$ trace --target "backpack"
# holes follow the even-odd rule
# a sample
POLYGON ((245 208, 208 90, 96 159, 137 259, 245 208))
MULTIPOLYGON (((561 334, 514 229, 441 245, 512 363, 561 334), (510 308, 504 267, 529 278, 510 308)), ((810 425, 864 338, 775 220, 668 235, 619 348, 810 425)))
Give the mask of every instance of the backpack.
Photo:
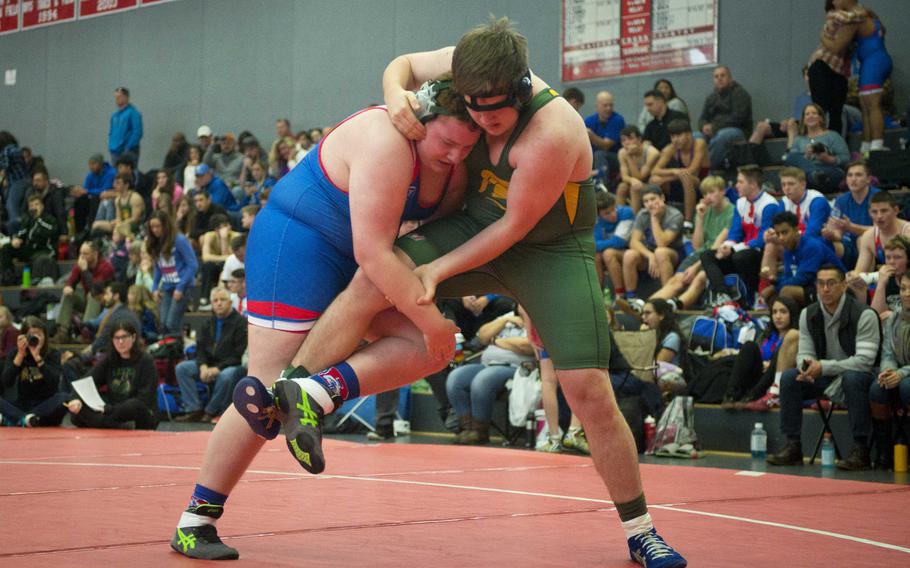
MULTIPOLYGON (((732 300, 749 309, 751 309, 753 303, 749 297, 748 288, 738 274, 729 274, 724 276, 724 285, 729 290, 735 290, 732 300)), ((707 288, 708 303, 715 303, 719 292, 712 289, 709 281, 707 288)), ((722 291, 724 294, 728 291, 722 291)))
POLYGON ((712 316, 699 316, 694 322, 690 336, 689 347, 694 353, 713 355, 725 349, 739 349, 740 345, 757 337, 766 326, 762 320, 753 318, 746 312, 740 308, 727 305, 714 309, 712 316))

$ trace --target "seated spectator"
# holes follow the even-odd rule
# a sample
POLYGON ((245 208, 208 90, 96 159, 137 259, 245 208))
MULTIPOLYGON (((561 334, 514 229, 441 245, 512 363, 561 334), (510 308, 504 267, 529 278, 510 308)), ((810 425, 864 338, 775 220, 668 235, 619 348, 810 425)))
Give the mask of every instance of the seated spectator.
POLYGON ((151 210, 151 196, 154 185, 154 181, 150 176, 139 171, 137 165, 138 161, 135 155, 128 152, 122 155, 116 160, 115 164, 118 174, 122 173, 127 174, 131 180, 130 188, 138 192, 142 198, 145 206, 145 211, 151 210))
POLYGON ((318 144, 324 136, 330 132, 332 128, 327 126, 328 127, 320 128, 316 127, 308 130, 308 134, 311 140, 314 145, 318 144))
POLYGON ((100 257, 100 245, 95 241, 86 241, 80 247, 78 259, 67 280, 62 292, 61 303, 57 318, 57 330, 50 342, 61 344, 70 343, 71 339, 72 321, 74 310, 82 314, 82 321, 94 318, 100 313, 101 307, 90 294, 93 284, 103 284, 114 279, 115 275, 113 267, 110 262, 100 257))
MULTIPOLYGON (((880 266, 874 284, 870 305, 879 315, 882 320, 886 320, 894 312, 900 310, 901 306, 900 283, 910 266, 910 240, 899 236, 890 240, 884 245, 885 255, 885 263, 880 266)), ((857 296, 862 301, 869 299, 869 294, 857 296)))
POLYGON ((247 234, 240 234, 231 239, 230 247, 232 252, 225 261, 220 275, 218 279, 222 285, 226 285, 232 274, 235 270, 244 268, 245 257, 247 238, 247 234))
POLYGON ((94 428, 121 428, 128 422, 134 422, 136 429, 154 430, 158 425, 157 412, 156 388, 159 381, 153 358, 143 350, 137 330, 129 320, 119 319, 110 324, 110 333, 104 347, 104 354, 89 374, 93 379, 105 404, 101 412, 93 410, 77 397, 73 398, 66 403, 66 409, 70 412, 73 424, 79 427, 94 428))
POLYGON ((788 151, 784 160, 787 165, 797 167, 805 172, 809 183, 812 187, 827 193, 839 191, 840 185, 844 178, 843 168, 850 160, 850 153, 846 143, 839 133, 826 129, 824 112, 819 105, 813 103, 806 106, 800 124, 790 122, 788 133, 788 151))
POLYGON ((280 179, 290 171, 290 162, 293 158, 295 153, 296 141, 289 135, 276 141, 269 155, 269 175, 276 180, 280 179))
POLYGON ((726 169, 730 151, 733 143, 745 141, 751 133, 753 124, 751 96, 740 84, 733 80, 731 70, 725 66, 717 66, 713 73, 714 90, 706 99, 699 121, 699 126, 702 133, 709 142, 710 168, 715 169, 726 169))
POLYGON ((211 289, 219 284, 219 276, 224 266, 226 259, 232 254, 231 247, 232 240, 241 234, 231 230, 231 224, 226 215, 213 215, 210 221, 210 230, 202 236, 201 246, 202 254, 200 302, 200 310, 210 310, 207 299, 211 289))
POLYGON ((580 111, 585 102, 585 97, 582 91, 574 87, 569 87, 562 92, 562 96, 576 111, 580 111))
POLYGON ((539 366, 541 386, 541 405, 544 411, 547 433, 547 442, 536 445, 535 450, 547 453, 560 453, 565 448, 574 449, 585 454, 590 454, 590 449, 585 434, 579 419, 574 413, 571 414, 569 430, 563 435, 559 423, 559 417, 558 382, 553 364, 533 326, 529 332, 529 336, 537 358, 539 366))
POLYGON ((171 143, 163 161, 162 168, 173 180, 181 177, 183 167, 187 164, 189 147, 185 134, 181 132, 176 132, 172 137, 171 143))
POLYGON ((197 130, 197 145, 199 146, 203 153, 209 148, 213 141, 213 133, 211 129, 208 125, 201 125, 197 130))
MULTIPOLYGON (((779 173, 781 186, 784 196, 780 203, 779 210, 794 213, 798 221, 799 233, 813 237, 821 238, 821 232, 830 215, 831 208, 827 200, 820 192, 806 187, 806 177, 803 171, 794 167, 784 167, 779 173)), ((773 228, 764 235, 765 245, 762 263, 762 278, 767 280, 767 275, 772 275, 776 273, 782 253, 773 228)), ((760 287, 760 292, 767 283, 762 281, 760 287)))
POLYGON ((632 211, 637 213, 641 208, 641 192, 650 178, 653 169, 660 155, 660 151, 647 142, 643 143, 640 131, 634 126, 627 126, 620 133, 622 147, 618 153, 618 157, 621 180, 616 190, 617 202, 622 206, 626 205, 631 194, 631 201, 632 211))
POLYGON ((647 114, 647 120, 644 126, 639 125, 645 140, 650 142, 656 149, 663 149, 672 142, 668 128, 670 123, 676 120, 682 120, 689 124, 688 113, 675 110, 670 107, 663 93, 656 89, 645 93, 644 97, 645 105, 643 112, 647 114))
POLYGON ((271 188, 265 188, 260 192, 259 196, 260 208, 265 208, 271 192, 271 188))
POLYGON ((182 183, 185 193, 192 194, 196 187, 196 169, 202 162, 203 150, 197 145, 190 145, 188 151, 188 158, 186 164, 183 169, 182 178, 182 183))
POLYGON ((154 270, 155 264, 146 247, 144 242, 139 242, 140 249, 139 256, 139 261, 137 265, 133 283, 149 289, 150 294, 153 290, 154 276, 154 270))
MULTIPOLYGON (((20 148, 16 139, 10 132, 3 130, 0 134, 0 178, 6 179, 6 186, 4 200, 9 222, 14 222, 19 215, 25 192, 32 179, 31 151, 26 148, 20 148)), ((13 228, 8 229, 10 233, 14 232, 13 228)))
POLYGON ((620 143, 620 132, 625 126, 625 119, 618 113, 614 112, 614 99, 612 94, 607 91, 600 91, 596 97, 596 112, 583 119, 588 132, 594 154, 593 168, 600 171, 597 176, 606 179, 617 174, 619 169, 617 153, 620 143))
POLYGON ((246 317, 247 311, 247 297, 245 279, 245 271, 242 267, 232 271, 230 278, 227 281, 226 285, 231 294, 231 302, 232 308, 236 310, 242 316, 246 317))
POLYGON ((96 219, 92 225, 92 232, 95 237, 112 234, 118 225, 123 224, 129 227, 132 234, 138 234, 146 213, 144 200, 140 194, 133 190, 132 179, 126 174, 116 174, 114 183, 115 196, 107 202, 109 206, 103 211, 104 207, 100 208, 96 219))
POLYGON ((762 144, 766 138, 780 138, 787 137, 789 130, 794 126, 798 129, 801 123, 804 110, 806 106, 812 103, 812 97, 808 90, 808 66, 803 66, 802 71, 802 75, 808 91, 795 97, 792 113, 790 118, 786 118, 778 122, 773 122, 767 119, 756 123, 752 135, 748 141, 753 144, 762 144))
MULTIPOLYGON (((235 199, 229 187, 218 177, 213 172, 210 166, 203 164, 196 168, 196 196, 205 191, 210 198, 214 205, 217 205, 227 211, 239 211, 239 205, 235 199)), ((197 210, 201 212, 202 210, 197 202, 197 210)))
POLYGON ((127 288, 127 306, 141 324, 140 333, 140 337, 148 344, 156 342, 160 337, 160 325, 157 312, 157 306, 149 289, 141 285, 133 284, 127 288))
POLYGON ((11 351, 16 348, 19 331, 14 324, 14 318, 12 313, 7 306, 0 305, 0 356, 4 361, 11 351))
POLYGON ((259 205, 247 205, 241 209, 241 227, 244 232, 248 232, 251 228, 254 220, 260 209, 259 205))
POLYGON ((819 269, 815 283, 818 299, 803 311, 800 316, 797 367, 783 373, 780 386, 780 429, 787 442, 777 452, 768 456, 767 463, 774 465, 803 465, 801 435, 804 400, 821 396, 830 385, 840 378, 854 441, 854 448, 846 459, 837 464, 840 469, 863 470, 869 468, 869 393, 881 341, 880 322, 874 310, 856 301, 846 290, 845 274, 835 266, 824 266, 819 269))
MULTIPOLYGON (((289 162, 289 169, 293 169, 296 165, 302 161, 313 145, 311 140, 307 131, 302 130, 297 133, 293 156, 289 162)), ((264 159, 261 163, 267 163, 264 159)))
POLYGON ((483 349, 484 345, 480 343, 477 333, 482 326, 509 312, 514 312, 517 308, 515 301, 507 297, 494 294, 477 296, 468 296, 457 299, 442 299, 437 302, 437 306, 444 317, 455 322, 464 337, 464 347, 466 351, 477 352, 483 349))
MULTIPOLYGON (((291 128, 290 121, 286 118, 276 119, 275 126, 276 138, 272 143, 269 150, 268 158, 270 166, 272 165, 272 158, 277 152, 278 145, 282 142, 289 138, 293 138, 293 133, 291 128)), ((318 140, 312 140, 312 144, 316 144, 318 140)))
POLYGON ((126 275, 129 264, 129 252, 134 238, 129 225, 123 224, 119 224, 113 233, 112 238, 109 256, 109 260, 114 268, 115 272, 115 279, 118 281, 126 281, 127 277, 126 275))
POLYGON ((119 282, 112 281, 105 284, 101 301, 104 310, 101 315, 97 330, 93 337, 92 343, 83 350, 83 355, 87 357, 99 354, 109 342, 113 327, 113 323, 122 320, 128 321, 136 330, 141 329, 140 321, 127 304, 127 286, 119 282))
MULTIPOLYGON (((191 236, 196 232, 196 216, 195 197, 184 194, 177 202, 173 216, 177 230, 189 238, 195 243, 195 237, 191 236)), ((193 248, 196 248, 196 243, 193 248)))
POLYGON ((740 196, 735 205, 733 222, 726 241, 716 250, 710 250, 703 253, 700 258, 710 286, 715 291, 716 305, 729 302, 738 295, 736 291, 727 287, 724 281, 725 274, 737 274, 745 284, 749 297, 740 300, 747 305, 751 304, 752 296, 758 289, 765 232, 771 227, 773 216, 780 210, 777 201, 761 189, 762 170, 756 166, 745 166, 738 169, 736 188, 740 196))
POLYGON ((667 125, 671 140, 671 144, 663 148, 651 176, 651 183, 662 187, 668 197, 676 193, 673 188, 679 188, 683 194, 686 221, 692 221, 696 200, 696 189, 701 179, 707 176, 709 172, 708 145, 703 139, 694 139, 688 122, 674 121, 667 125))
POLYGON ((9 243, 0 248, 0 271, 2 271, 2 281, 4 285, 17 285, 21 282, 15 271, 14 260, 22 261, 31 267, 32 273, 37 281, 46 276, 56 279, 58 271, 55 256, 58 232, 55 218, 44 211, 44 201, 39 195, 31 195, 28 199, 28 218, 20 220, 21 229, 15 233, 9 243))
POLYGON ((59 353, 54 349, 49 348, 43 322, 35 316, 27 316, 23 319, 21 330, 17 338, 16 349, 10 351, 7 357, 0 382, 5 389, 16 385, 16 398, 8 400, 0 397, 0 424, 7 426, 22 426, 27 427, 59 425, 67 411, 64 405, 68 398, 59 389, 62 373, 59 353))
MULTIPOLYGON (((58 241, 62 242, 68 240, 67 225, 67 211, 64 202, 65 197, 63 189, 49 182, 47 172, 42 170, 35 173, 32 177, 32 184, 25 192, 22 208, 18 217, 16 227, 21 228, 20 220, 29 217, 29 202, 32 197, 40 198, 44 205, 43 212, 54 218, 58 241)), ((12 235, 17 231, 11 231, 12 235)))
POLYGON ((115 168, 105 161, 101 154, 94 154, 88 159, 89 172, 86 176, 82 186, 75 186, 70 189, 70 194, 74 199, 74 215, 75 229, 77 233, 83 232, 94 218, 101 200, 112 197, 113 181, 116 174, 115 168))
POLYGON ((893 467, 893 449, 891 411, 893 404, 905 408, 910 405, 910 272, 901 274, 899 295, 900 304, 883 324, 882 353, 880 371, 870 386, 869 394, 873 431, 878 457, 876 461, 879 468, 886 469, 893 467))
POLYGON ((710 250, 717 250, 727 239, 734 214, 734 207, 726 197, 726 182, 720 176, 709 176, 700 183, 700 190, 703 196, 696 208, 695 226, 691 241, 694 252, 682 261, 671 279, 650 298, 667 300, 675 310, 690 308, 696 304, 701 297, 707 285, 707 277, 701 266, 701 255, 710 250))
POLYGON ((618 283, 614 282, 618 296, 622 289, 629 300, 636 299, 639 271, 647 271, 651 278, 659 279, 662 285, 667 283, 672 276, 676 266, 684 255, 682 232, 683 228, 683 216, 677 209, 666 204, 663 192, 658 186, 648 185, 642 193, 644 207, 636 216, 630 241, 629 249, 624 252, 622 263, 622 282, 618 283))
POLYGON ((671 400, 675 395, 680 394, 685 390, 686 384, 683 375, 684 362, 687 355, 687 345, 673 312, 673 308, 666 300, 654 299, 645 303, 641 311, 642 329, 652 329, 657 331, 657 341, 654 356, 658 366, 657 375, 657 382, 665 400, 671 400))
POLYGON ((858 243, 858 258, 854 270, 847 273, 847 285, 857 297, 866 296, 868 286, 874 278, 871 274, 877 272, 879 266, 886 262, 884 244, 899 236, 910 239, 910 223, 898 218, 899 206, 893 195, 888 192, 880 192, 873 195, 870 200, 869 212, 874 226, 860 237, 858 243))
MULTIPOLYGON (((229 188, 236 186, 242 170, 244 155, 237 151, 237 144, 235 135, 229 132, 217 139, 204 153, 202 162, 213 170, 213 175, 222 181, 229 188)), ((201 184, 197 178, 197 187, 206 187, 206 183, 201 184)), ((210 189, 210 193, 214 196, 218 193, 210 189)), ((199 176, 200 172, 198 168, 195 175, 199 176)))
POLYGON ((448 397, 461 424, 461 430, 455 437, 454 444, 487 444, 495 399, 498 393, 504 389, 506 383, 514 374, 517 366, 534 361, 534 351, 527 334, 528 324, 523 318, 512 313, 502 316, 482 326, 477 333, 481 343, 486 346, 481 355, 480 363, 470 363, 457 367, 450 372, 446 382, 446 389, 448 397))
MULTIPOLYGON (((202 235, 209 230, 211 219, 214 215, 222 215, 227 216, 227 210, 219 204, 215 203, 207 190, 203 189, 198 189, 193 196, 193 203, 195 211, 194 225, 189 233, 181 231, 186 236, 193 239, 197 242, 201 240, 202 235)), ((181 220, 181 211, 178 203, 177 220, 181 220)))
POLYGON ((684 114, 686 119, 691 122, 690 112, 686 103, 677 93, 673 85, 669 80, 665 79, 659 79, 655 82, 654 89, 662 93, 670 109, 684 114))
POLYGON ((159 314, 164 333, 170 335, 182 335, 182 323, 195 281, 198 265, 195 254, 188 240, 184 235, 177 232, 172 219, 158 210, 152 214, 148 222, 148 236, 146 240, 146 249, 154 264, 154 278, 152 288, 153 294, 160 307, 159 314))
POLYGON ((230 293, 223 286, 211 290, 212 318, 198 331, 196 347, 196 358, 180 362, 176 368, 176 374, 182 397, 184 414, 175 420, 181 422, 211 422, 229 407, 235 383, 247 372, 241 365, 241 358, 247 343, 247 321, 231 307, 230 293), (198 395, 197 384, 200 380, 204 384, 213 384, 210 398, 204 409, 198 395))
POLYGON ((769 305, 775 296, 788 297, 800 306, 804 306, 813 299, 813 286, 817 272, 821 266, 833 266, 844 272, 847 272, 833 250, 818 237, 811 236, 808 232, 801 236, 798 227, 799 223, 796 214, 786 211, 775 214, 772 220, 773 232, 769 231, 777 244, 784 251, 782 270, 780 274, 769 275, 769 283, 760 293, 769 305))
POLYGON ((156 184, 152 192, 152 210, 157 209, 159 200, 162 194, 167 194, 168 200, 171 204, 176 204, 177 200, 183 195, 184 191, 182 187, 175 180, 172 174, 165 170, 159 170, 156 175, 156 184))
POLYGON ((611 283, 614 287, 622 284, 622 259, 632 233, 635 215, 630 207, 625 205, 617 205, 615 195, 601 191, 596 196, 598 215, 594 229, 597 267, 602 283, 604 268, 609 273, 611 283))
POLYGON ((742 343, 736 355, 721 407, 725 409, 745 409, 757 411, 766 411, 779 406, 779 396, 780 380, 784 371, 795 368, 799 336, 798 327, 800 308, 790 297, 780 296, 771 305, 771 323, 756 340, 742 343))
POLYGON ((249 179, 245 181, 243 188, 244 194, 240 200, 244 205, 258 205, 260 202, 260 195, 263 190, 270 188, 275 184, 275 180, 269 176, 264 163, 260 162, 254 162, 250 167, 251 175, 249 179))
POLYGON ((867 164, 862 161, 855 161, 846 166, 846 184, 849 191, 837 197, 829 220, 822 231, 822 236, 831 243, 847 268, 852 270, 856 264, 858 254, 857 241, 862 234, 871 228, 873 223, 870 212, 870 198, 881 190, 871 186, 871 174, 867 164))

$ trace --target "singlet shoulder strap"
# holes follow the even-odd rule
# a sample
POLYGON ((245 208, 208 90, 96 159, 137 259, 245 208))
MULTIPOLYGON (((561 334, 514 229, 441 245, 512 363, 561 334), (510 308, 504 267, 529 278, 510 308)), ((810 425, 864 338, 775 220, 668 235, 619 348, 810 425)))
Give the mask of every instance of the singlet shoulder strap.
POLYGON ((499 162, 502 163, 507 157, 511 148, 537 111, 550 102, 560 96, 558 92, 551 88, 546 88, 535 95, 519 117, 518 121, 504 148, 499 162))

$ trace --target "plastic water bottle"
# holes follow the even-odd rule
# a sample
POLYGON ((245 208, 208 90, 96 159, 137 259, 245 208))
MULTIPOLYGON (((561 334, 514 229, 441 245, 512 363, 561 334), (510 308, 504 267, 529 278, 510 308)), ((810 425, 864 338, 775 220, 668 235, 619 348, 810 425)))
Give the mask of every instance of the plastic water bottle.
POLYGON ((825 432, 821 448, 821 464, 823 468, 833 468, 835 464, 835 449, 830 432, 825 432))
POLYGON ((463 350, 464 338, 463 334, 459 332, 455 334, 455 340, 456 344, 454 356, 454 364, 460 364, 464 359, 464 352, 463 350))
POLYGON ((649 414, 645 419, 643 428, 644 432, 644 436, 645 448, 650 448, 656 434, 656 421, 654 417, 649 414))
POLYGON ((22 277, 22 288, 29 288, 31 283, 31 273, 30 268, 27 266, 23 268, 22 277))
POLYGON ((766 432, 763 428, 763 423, 759 422, 754 425, 751 435, 750 443, 751 455, 753 459, 765 459, 767 448, 767 436, 766 432))

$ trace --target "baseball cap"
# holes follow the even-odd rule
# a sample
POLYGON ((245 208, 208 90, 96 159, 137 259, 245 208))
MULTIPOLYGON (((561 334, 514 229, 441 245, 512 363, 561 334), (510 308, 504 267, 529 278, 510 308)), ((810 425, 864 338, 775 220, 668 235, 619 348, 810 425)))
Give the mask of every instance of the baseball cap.
POLYGON ((203 125, 198 128, 197 133, 197 137, 208 137, 212 136, 212 131, 210 127, 206 125, 203 125))
POLYGON ((195 172, 196 176, 201 176, 211 172, 211 168, 206 164, 201 164, 196 167, 195 172))

